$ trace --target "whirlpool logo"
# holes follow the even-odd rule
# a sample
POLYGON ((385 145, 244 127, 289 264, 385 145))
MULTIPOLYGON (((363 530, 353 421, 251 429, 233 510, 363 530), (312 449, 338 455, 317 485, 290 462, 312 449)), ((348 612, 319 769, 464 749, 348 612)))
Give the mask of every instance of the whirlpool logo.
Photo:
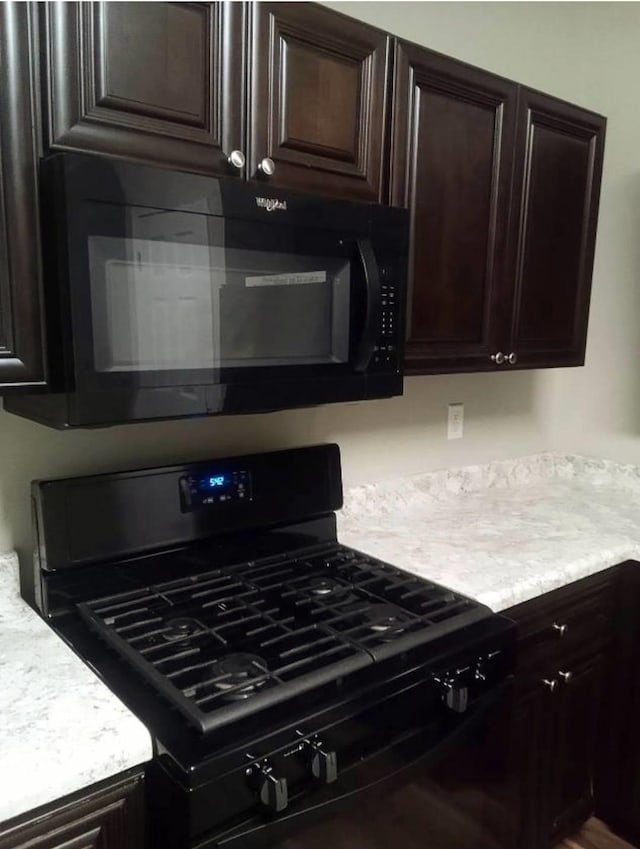
POLYGON ((274 198, 255 197, 257 206, 264 209, 269 212, 281 210, 282 211, 287 211, 287 202, 274 198))

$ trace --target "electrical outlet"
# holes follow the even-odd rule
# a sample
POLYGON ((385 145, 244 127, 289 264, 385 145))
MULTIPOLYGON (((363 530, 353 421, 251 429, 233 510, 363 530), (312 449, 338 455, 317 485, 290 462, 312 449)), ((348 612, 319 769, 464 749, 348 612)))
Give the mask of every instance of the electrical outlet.
POLYGON ((448 405, 448 416, 447 439, 460 439, 463 435, 464 411, 464 405, 461 403, 452 403, 448 405))

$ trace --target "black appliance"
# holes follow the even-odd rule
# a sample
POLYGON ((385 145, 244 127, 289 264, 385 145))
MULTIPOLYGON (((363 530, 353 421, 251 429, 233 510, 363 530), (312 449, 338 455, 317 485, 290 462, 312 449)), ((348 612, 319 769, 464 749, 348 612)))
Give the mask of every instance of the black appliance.
POLYGON ((43 236, 47 273, 46 298, 49 392, 6 399, 6 409, 55 427, 100 426, 132 421, 200 415, 250 413, 319 404, 387 397, 401 394, 408 241, 408 211, 379 205, 336 201, 273 189, 265 185, 171 171, 93 156, 61 153, 42 161, 43 236))
POLYGON ((37 540, 34 579, 38 606, 56 630, 148 726, 154 740, 154 759, 146 770, 151 846, 185 849, 286 849, 332 845, 354 849, 390 849, 394 846, 481 849, 502 846, 509 821, 507 761, 495 713, 504 707, 513 664, 514 624, 472 600, 337 542, 335 512, 342 504, 340 456, 336 445, 319 446, 177 466, 33 483, 37 540))

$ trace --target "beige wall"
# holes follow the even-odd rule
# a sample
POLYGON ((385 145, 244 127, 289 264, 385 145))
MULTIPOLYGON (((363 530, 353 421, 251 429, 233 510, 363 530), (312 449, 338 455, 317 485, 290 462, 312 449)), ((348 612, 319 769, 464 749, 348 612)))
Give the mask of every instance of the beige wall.
POLYGON ((0 412, 0 550, 16 545, 25 552, 30 544, 28 482, 33 478, 105 470, 329 440, 338 441, 342 448, 345 480, 352 483, 460 463, 477 462, 557 447, 594 452, 640 463, 640 384, 636 364, 640 347, 635 327, 640 316, 640 120, 635 89, 640 73, 640 58, 635 43, 640 32, 640 7, 635 3, 443 3, 366 2, 328 4, 399 34, 609 115, 609 124, 587 364, 586 369, 415 378, 407 379, 404 398, 251 417, 137 425, 92 432, 58 433, 0 412), (465 437, 459 441, 446 441, 446 405, 454 400, 465 403, 465 437))

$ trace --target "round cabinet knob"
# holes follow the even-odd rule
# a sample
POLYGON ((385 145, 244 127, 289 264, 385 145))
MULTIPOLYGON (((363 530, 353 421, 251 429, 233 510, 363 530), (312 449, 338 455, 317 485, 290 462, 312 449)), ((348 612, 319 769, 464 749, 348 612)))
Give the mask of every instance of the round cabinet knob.
POLYGON ((553 630, 557 633, 559 637, 564 637, 568 630, 568 626, 565 624, 560 625, 560 624, 554 622, 552 626, 553 630))
POLYGON ((246 159, 244 153, 240 150, 233 150, 228 157, 227 160, 230 165, 239 170, 243 168, 245 164, 246 159))
POLYGON ((514 365, 517 363, 518 358, 516 352, 512 352, 507 356, 507 360, 509 364, 514 365))
POLYGON ((498 352, 495 354, 491 355, 490 359, 497 365, 502 365, 505 361, 505 356, 503 352, 498 352))
POLYGON ((543 679, 542 684, 552 693, 554 693, 556 689, 558 684, 557 680, 553 679, 543 679))
POLYGON ((275 164, 273 160, 268 157, 264 157, 258 165, 258 170, 266 176, 271 177, 275 172, 275 164))
POLYGON ((571 681, 573 676, 573 673, 569 671, 559 671, 558 673, 559 677, 563 680, 564 684, 568 685, 571 681))

